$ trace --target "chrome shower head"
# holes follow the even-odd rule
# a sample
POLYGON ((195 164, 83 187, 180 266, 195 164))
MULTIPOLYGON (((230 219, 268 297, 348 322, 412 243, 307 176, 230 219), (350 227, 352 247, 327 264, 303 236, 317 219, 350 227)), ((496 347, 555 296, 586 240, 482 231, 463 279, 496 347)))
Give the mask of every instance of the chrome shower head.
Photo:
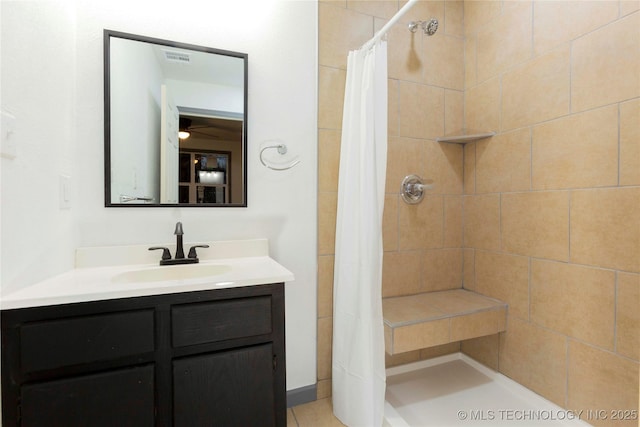
POLYGON ((425 35, 431 36, 437 32, 438 26, 438 19, 432 18, 428 21, 411 21, 408 26, 408 27, 411 32, 415 32, 419 26, 421 27, 425 35))
POLYGON ((431 36, 436 33, 439 24, 437 19, 433 18, 432 18, 427 22, 422 24, 423 29, 425 34, 429 36, 431 36))

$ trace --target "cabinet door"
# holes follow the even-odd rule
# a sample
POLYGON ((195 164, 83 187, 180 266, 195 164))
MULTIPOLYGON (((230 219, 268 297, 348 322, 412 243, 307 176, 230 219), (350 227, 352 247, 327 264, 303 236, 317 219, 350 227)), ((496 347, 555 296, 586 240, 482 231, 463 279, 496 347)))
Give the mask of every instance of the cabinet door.
POLYGON ((51 427, 55 426, 92 427, 122 426, 141 427, 154 425, 154 367, 150 365, 142 367, 112 371, 103 373, 40 383, 24 385, 21 389, 21 399, 22 427, 51 427))
POLYGON ((173 364, 174 386, 174 427, 220 426, 265 427, 275 425, 273 353, 271 343, 227 351, 175 360, 173 364))

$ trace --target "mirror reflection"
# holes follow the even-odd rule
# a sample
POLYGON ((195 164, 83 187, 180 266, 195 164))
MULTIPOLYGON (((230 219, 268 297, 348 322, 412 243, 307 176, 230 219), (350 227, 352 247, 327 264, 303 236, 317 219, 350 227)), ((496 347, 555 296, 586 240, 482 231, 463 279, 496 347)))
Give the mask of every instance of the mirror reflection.
POLYGON ((105 206, 246 206, 246 166, 247 54, 232 52, 105 30, 105 206))

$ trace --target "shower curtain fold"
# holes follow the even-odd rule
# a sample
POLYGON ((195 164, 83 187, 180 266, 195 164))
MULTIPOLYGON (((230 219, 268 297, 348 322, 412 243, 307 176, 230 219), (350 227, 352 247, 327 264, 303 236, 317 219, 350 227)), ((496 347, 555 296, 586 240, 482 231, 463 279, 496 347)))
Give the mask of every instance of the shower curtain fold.
POLYGON ((373 427, 382 425, 385 389, 384 335, 381 298, 383 249, 382 242, 382 222, 385 189, 387 146, 387 41, 378 41, 373 47, 350 52, 348 59, 341 142, 334 272, 334 311, 332 375, 333 414, 345 424, 352 427, 360 426, 373 427))

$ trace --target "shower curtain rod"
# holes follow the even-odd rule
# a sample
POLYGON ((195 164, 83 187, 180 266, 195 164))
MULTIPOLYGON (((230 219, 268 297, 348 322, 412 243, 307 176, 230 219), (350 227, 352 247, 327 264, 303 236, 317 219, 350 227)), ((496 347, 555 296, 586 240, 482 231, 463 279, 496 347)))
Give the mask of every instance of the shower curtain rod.
POLYGON ((383 26, 381 30, 376 33, 370 40, 363 45, 361 49, 369 49, 386 34, 391 27, 419 0, 409 0, 387 23, 383 26))

